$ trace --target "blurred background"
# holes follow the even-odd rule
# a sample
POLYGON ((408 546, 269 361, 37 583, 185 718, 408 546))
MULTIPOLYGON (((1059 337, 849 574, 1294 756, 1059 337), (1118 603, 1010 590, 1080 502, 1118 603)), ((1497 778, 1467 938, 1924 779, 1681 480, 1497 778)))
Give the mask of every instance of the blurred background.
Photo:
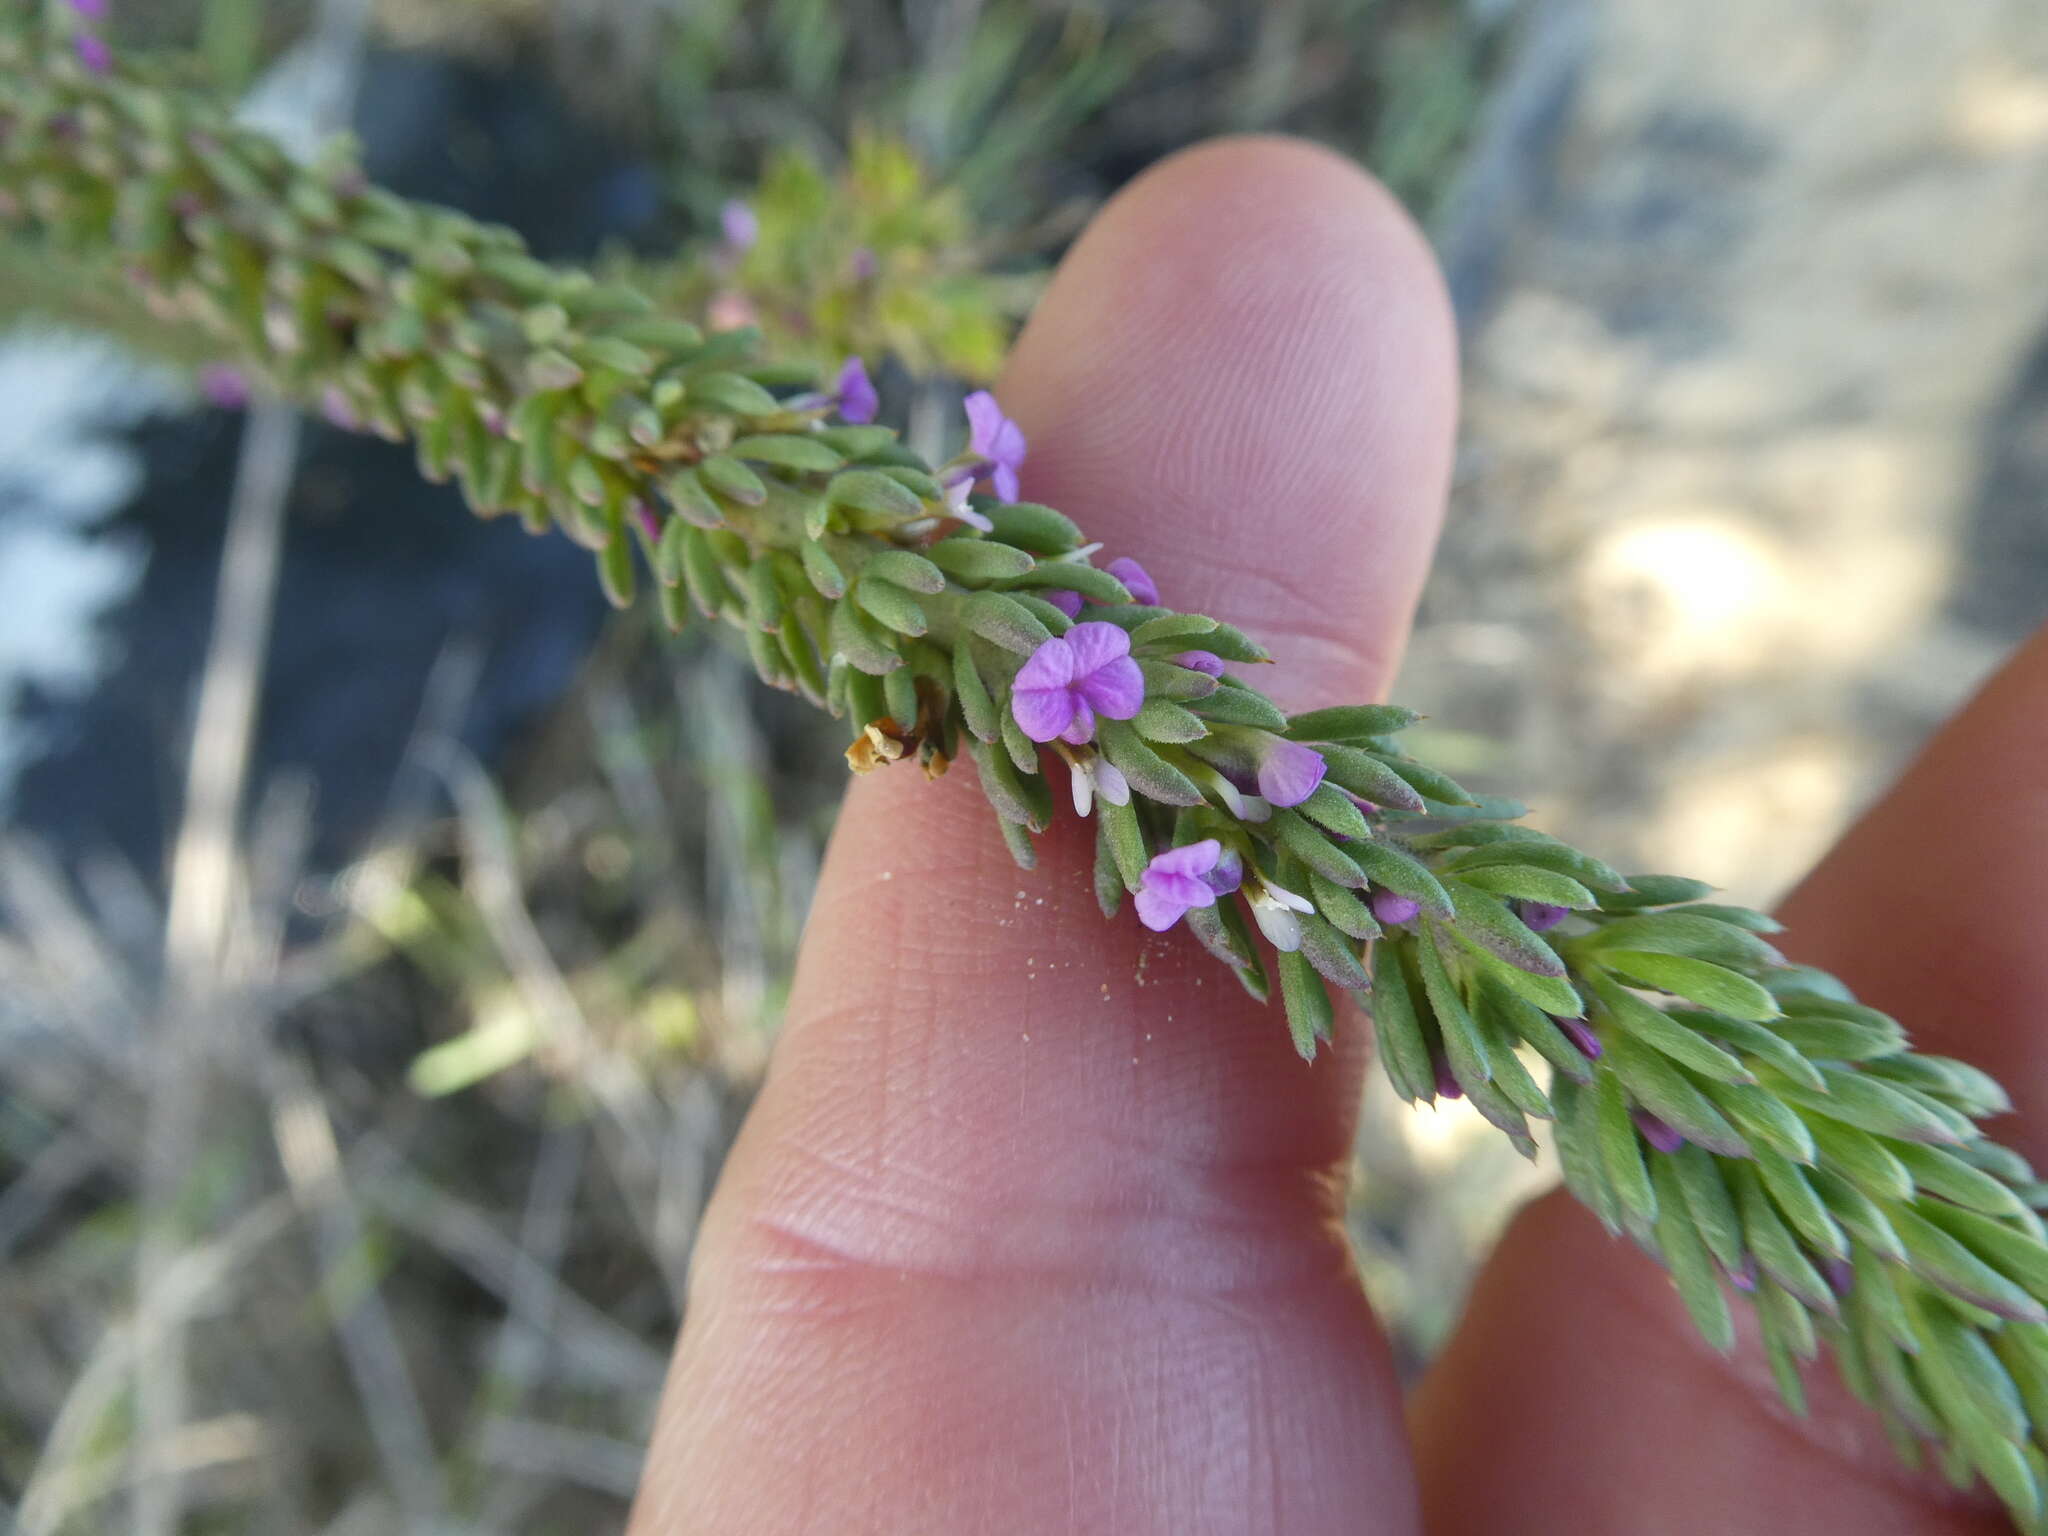
MULTIPOLYGON (((809 890, 841 785, 837 734, 712 640, 667 637, 648 607, 611 617, 578 549, 471 519, 401 451, 244 397, 238 379, 32 250, 0 252, 0 1528, 54 1532, 591 1532, 622 1521, 675 1327, 697 1215, 771 1047, 809 890)), ((2048 608, 2048 25, 2037 0, 1722 0, 1121 0, 116 0, 116 46, 165 48, 295 142, 352 122, 379 181, 520 228, 543 254, 626 270, 677 306, 744 314, 819 358, 886 350, 885 409, 927 440, 998 359, 1049 266, 1095 206, 1160 155, 1215 132, 1274 127, 1317 137, 1372 165, 1427 223, 1452 280, 1467 349, 1466 410, 1452 519, 1398 696, 1431 715, 1417 748, 1627 868, 1703 875, 1753 904, 1772 901, 2048 608), (720 216, 738 198, 759 225, 751 239, 720 216)), ((1549 1181, 1459 1107, 1410 1114, 1373 1090, 1352 1223, 1366 1277, 1410 1369, 1426 1361, 1505 1214, 1549 1181)))

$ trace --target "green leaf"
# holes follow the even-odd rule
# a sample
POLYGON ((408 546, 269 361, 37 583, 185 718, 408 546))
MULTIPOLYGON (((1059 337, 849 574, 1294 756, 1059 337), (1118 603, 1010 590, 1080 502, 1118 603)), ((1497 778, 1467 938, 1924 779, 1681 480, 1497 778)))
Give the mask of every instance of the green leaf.
POLYGON ((1896 1053, 1906 1047, 1904 1033, 1893 1023, 1887 1029, 1860 1022, 1787 1013, 1773 1025, 1777 1033, 1807 1057, 1843 1061, 1863 1061, 1896 1053))
POLYGON ((1445 805, 1471 807, 1478 803, 1466 789, 1448 776, 1412 758, 1385 752, 1372 752, 1376 757, 1412 789, 1432 801, 1445 805))
POLYGON ((812 433, 813 437, 851 460, 860 461, 895 445, 897 434, 894 429, 880 425, 841 425, 819 429, 812 433))
POLYGON ((1491 1081, 1494 1067, 1483 1036, 1469 1013, 1447 966, 1434 932, 1418 938, 1412 946, 1428 1005, 1436 1023, 1452 1073, 1470 1095, 1475 1086, 1491 1081))
POLYGON ((1447 885, 1460 935, 1489 950, 1518 969, 1537 975, 1563 978, 1566 967, 1551 948, 1498 899, 1453 880, 1447 885))
POLYGON ((1615 982, 1610 976, 1596 968, 1585 974, 1587 981, 1616 1025, 1647 1045, 1704 1076, 1728 1083, 1752 1083, 1756 1076, 1735 1057, 1615 982))
POLYGON ((1575 909, 1597 906, 1597 898, 1584 886, 1569 877, 1534 866, 1513 864, 1478 868, 1460 872, 1458 878, 1465 884, 1496 895, 1575 909))
POLYGON ((983 742, 995 742, 1001 733, 997 707, 985 684, 971 653, 971 647, 963 640, 954 646, 952 660, 955 698, 959 701, 963 719, 969 731, 983 742))
POLYGON ((1701 1084, 1702 1091, 1752 1143, 1768 1146, 1799 1164, 1811 1164, 1816 1158, 1814 1139, 1805 1122, 1771 1090, 1760 1085, 1724 1083, 1705 1078, 1701 1084))
POLYGON ((1329 744, 1318 748, 1327 763, 1327 779, 1376 805, 1412 812, 1421 812, 1426 808, 1422 797, 1390 767, 1378 758, 1354 747, 1329 744))
POLYGON ((1056 556, 1069 552, 1085 542, 1080 528, 1064 515, 1051 508, 1031 503, 1008 503, 987 508, 985 514, 993 525, 991 537, 1039 555, 1056 556))
POLYGON ((969 738, 965 743, 969 756, 976 766, 984 794, 1002 820, 1035 830, 1043 830, 1043 823, 1038 820, 1032 797, 1025 790, 1024 781, 1006 755, 985 743, 969 738))
POLYGON ((1274 812, 1270 824, 1278 845, 1297 858, 1312 871, 1335 884, 1361 888, 1366 881, 1351 857, 1293 809, 1282 809, 1274 812))
POLYGON ((1913 1203, 1912 1210, 1969 1248, 1976 1255, 2038 1300, 2048 1301, 2048 1248, 2035 1238, 1976 1211, 1962 1209, 1937 1200, 1920 1199, 1913 1203))
POLYGON ((1545 1013, 1570 1018, 1580 1018, 1585 1012, 1585 1003, 1568 978, 1543 977, 1521 970, 1482 947, 1461 931, 1453 928, 1468 953, 1488 976, 1545 1013))
POLYGON ((1141 739, 1128 723, 1106 720, 1098 723, 1098 740, 1109 761, 1124 774, 1135 791, 1163 804, 1192 807, 1205 803, 1201 792, 1187 776, 1163 758, 1141 739))
POLYGON ((699 528, 716 528, 724 525, 724 512, 707 488, 695 469, 685 469, 668 476, 662 483, 664 493, 672 508, 681 519, 699 528))
POLYGON ((1049 560, 1038 564, 1014 578, 1010 589, 1073 590, 1090 602, 1107 605, 1132 603, 1132 596, 1122 583, 1108 572, 1077 561, 1049 560))
MULTIPOLYGON (((1505 835, 1485 838, 1474 843, 1444 843, 1446 847, 1470 847, 1446 861, 1446 869, 1460 874, 1473 869, 1503 865, 1531 865, 1563 874, 1596 891, 1605 892, 1623 889, 1622 877, 1604 863, 1532 829, 1502 826, 1494 829, 1505 835)), ((1480 833, 1488 824, 1455 830, 1472 837, 1480 833)))
POLYGON ((1046 626, 1012 598, 999 593, 985 591, 976 593, 962 605, 962 617, 968 628, 976 634, 1011 652, 1027 656, 1052 637, 1046 626))
POLYGON ((766 500, 766 486, 759 476, 737 459, 725 454, 713 454, 704 459, 697 467, 699 476, 708 487, 724 497, 747 506, 759 506, 766 500))
POLYGON ((1352 938, 1363 941, 1377 938, 1383 930, 1368 908, 1353 890, 1347 889, 1310 872, 1310 894, 1319 912, 1341 932, 1352 938))
POLYGON ((1806 1170, 1805 1177, 1835 1219, 1860 1247, 1860 1251, 1869 1251, 1885 1259, 1903 1264, 1905 1255, 1903 1244, 1877 1204, 1845 1178, 1826 1168, 1817 1167, 1806 1170))
POLYGON ((1414 711, 1394 705, 1369 705, 1365 706, 1344 706, 1315 710, 1293 715, 1288 718, 1284 733, 1292 740, 1307 742, 1359 743, 1397 732, 1424 718, 1414 711))
POLYGON ((825 499, 831 505, 842 506, 892 520, 905 520, 916 516, 924 510, 924 503, 913 493, 887 475, 876 469, 848 469, 834 476, 825 487, 825 499))
POLYGON ((824 598, 836 600, 844 596, 847 585, 846 577, 840 567, 821 543, 813 538, 800 541, 799 550, 803 570, 812 587, 824 598))
POLYGON ((1684 1304, 1703 1338, 1720 1353, 1731 1353, 1735 1342, 1734 1323, 1713 1262, 1700 1233, 1691 1223, 1677 1170, 1671 1158, 1657 1158, 1651 1168, 1658 1209, 1654 1230, 1658 1246, 1684 1304))
POLYGON ((923 609, 911 595, 886 582, 868 578, 865 573, 853 586, 852 599, 862 610, 896 633, 912 638, 924 635, 928 629, 928 619, 923 609))
POLYGON ((1149 648, 1170 649, 1176 653, 1198 647, 1192 643, 1217 628, 1217 621, 1202 615, 1174 613, 1147 620, 1130 633, 1134 651, 1149 648))
POLYGON ((1455 909, 1448 891, 1424 865, 1390 843, 1376 839, 1345 845, 1349 856, 1374 883, 1417 902, 1427 914, 1442 919, 1452 919, 1455 909))
POLYGON ((1601 904, 1606 910, 1629 911, 1667 906, 1696 901, 1713 893, 1714 887, 1702 881, 1663 875, 1632 875, 1627 877, 1628 890, 1604 896, 1601 904))
POLYGON ((1219 685, 1216 680, 1196 671, 1170 662, 1147 658, 1139 662, 1145 683, 1145 696, 1184 701, 1206 698, 1218 691, 1219 685))
POLYGON ((1100 819, 1100 835, 1109 847, 1114 864, 1125 890, 1135 893, 1140 887, 1143 874, 1151 856, 1136 807, 1128 804, 1119 806, 1099 798, 1095 809, 1100 819))
POLYGON ((1787 1101, 1809 1114, 1835 1120, 1879 1135, 1906 1140, 1954 1144, 1959 1140, 1947 1123, 1902 1090, 1855 1072, 1823 1066, 1821 1070, 1829 1091, 1820 1094, 1791 1084, 1780 1090, 1787 1101))
POLYGON ((1684 1027, 1710 1037, 1775 1068, 1794 1081, 1817 1090, 1824 1089, 1824 1081, 1815 1067, 1765 1025, 1694 1008, 1671 1008, 1666 1013, 1684 1027))
POLYGON ((1489 1060, 1493 1068, 1493 1083, 1512 1106, 1525 1115, 1543 1119, 1552 1118, 1555 1112, 1552 1103, 1518 1056, 1515 1048, 1522 1042, 1511 1021, 1495 1003, 1498 993, 1480 986, 1467 996, 1469 1011, 1487 1048, 1489 1060))
POLYGON ((1197 711, 1211 721, 1274 730, 1284 724, 1284 718, 1276 707, 1260 693, 1250 688, 1225 682, 1203 697, 1197 711))
POLYGON ((828 639, 834 651, 861 672, 873 676, 882 676, 903 664, 903 659, 895 648, 895 642, 861 614, 851 601, 842 601, 834 605, 828 625, 828 639))
MULTIPOLYGON (((1745 1239, 1735 1203, 1713 1155, 1690 1142, 1669 1157, 1659 1160, 1659 1177, 1667 1166, 1697 1233, 1715 1261, 1728 1273, 1740 1270, 1745 1252, 1745 1239)), ((1659 1184, 1660 1211, 1669 1198, 1659 1184)))
POLYGON ((1885 1206, 1910 1200, 1916 1190, 1911 1173, 1888 1148, 1887 1144, 1865 1131, 1824 1118, 1814 1118, 1806 1122, 1821 1165, 1832 1170, 1876 1201, 1885 1206))
POLYGON ((1334 1010, 1326 987, 1307 958, 1299 952, 1282 952, 1276 957, 1284 1004, 1294 1045, 1304 1060, 1313 1061, 1318 1042, 1329 1039, 1334 1023, 1334 1010))
POLYGON ((1178 705, 1164 699, 1148 699, 1132 722, 1139 734, 1150 740, 1178 744, 1201 739, 1208 734, 1208 729, 1199 717, 1178 705))
POLYGON ((1592 1090, 1595 1112, 1594 1121, 1599 1157, 1629 1228, 1646 1233, 1652 1230, 1658 1214, 1658 1203, 1643 1156, 1637 1131, 1630 1117, 1627 1097, 1619 1077, 1611 1071, 1600 1071, 1592 1090))
POLYGON ((1301 934, 1300 952, 1331 984, 1348 992, 1361 993, 1371 989, 1371 977, 1360 960, 1356 944, 1346 938, 1327 920, 1314 914, 1301 914, 1298 921, 1301 934))
POLYGON ((1885 1149, 1905 1167, 1918 1187, 1970 1210, 2027 1220, 2031 1210, 2010 1187, 1995 1177, 1964 1162, 1951 1150, 1905 1141, 1893 1141, 1885 1149))
POLYGON ((1840 1308, 1831 1288, 1805 1254, 1771 1202, 1754 1167, 1745 1162, 1729 1162, 1723 1167, 1742 1218, 1747 1242, 1761 1269, 1808 1306, 1834 1317, 1840 1308))
POLYGON ((925 550, 927 557, 948 575, 965 583, 977 585, 1012 579, 1031 568, 1034 558, 1026 552, 992 540, 961 537, 942 539, 925 550))
POLYGON ((1797 1165, 1768 1147, 1758 1147, 1752 1150, 1756 1166, 1766 1188, 1782 1214, 1803 1239, 1814 1249, 1835 1258, 1847 1258, 1850 1251, 1847 1237, 1797 1165))
POLYGON ((686 381, 687 397, 691 404, 704 409, 744 416, 771 416, 777 414, 780 407, 774 396, 757 383, 741 374, 728 372, 706 372, 686 381))
POLYGON ((1947 1232, 1931 1223, 1915 1206, 1899 1206, 1887 1214, 1906 1248, 1909 1267, 1926 1281, 1956 1297, 2005 1318, 2032 1323, 2048 1322, 2048 1312, 2041 1303, 1947 1232))
POLYGON ((1375 945, 1372 969, 1375 985, 1369 1008, 1374 1025, 1380 1061, 1394 1088, 1407 1103, 1433 1099, 1435 1095, 1434 1068, 1422 1021, 1401 959, 1402 944, 1391 940, 1375 945))
POLYGON ((1073 621, 1054 605, 1031 593, 1015 590, 1011 595, 1016 603, 1040 622, 1053 635, 1063 635, 1072 627, 1073 621))
POLYGON ((1294 809, 1324 829, 1338 836, 1353 839, 1368 839, 1373 835, 1371 827, 1357 807, 1343 792, 1323 783, 1294 809))
POLYGON ((926 595, 936 595, 946 590, 946 576, 934 563, 911 551, 898 549, 884 549, 871 555, 861 569, 862 578, 882 581, 911 592, 926 595))
POLYGON ((1604 920, 1580 942, 1592 951, 1615 950, 1658 953, 1691 958, 1742 971, 1765 969, 1782 958, 1774 948, 1746 930, 1680 910, 1633 915, 1604 920))
POLYGON ((1749 978, 1712 963, 1683 956, 1616 949, 1599 951, 1600 962, 1638 984, 1677 995, 1701 1006, 1733 1017, 1758 1021, 1775 1017, 1778 1007, 1767 991, 1749 978))
POLYGON ((1634 1099, 1692 1141, 1727 1157, 1745 1157, 1751 1152, 1748 1143, 1708 1097, 1670 1059, 1644 1045, 1625 1032, 1615 1031, 1603 1037, 1605 1051, 1601 1061, 1618 1075, 1634 1099))

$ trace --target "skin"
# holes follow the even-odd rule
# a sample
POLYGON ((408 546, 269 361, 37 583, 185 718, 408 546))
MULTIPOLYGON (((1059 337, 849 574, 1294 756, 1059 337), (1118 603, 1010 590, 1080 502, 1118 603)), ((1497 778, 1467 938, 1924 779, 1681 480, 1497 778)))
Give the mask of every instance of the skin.
MULTIPOLYGON (((1035 873, 1013 867, 967 774, 931 785, 904 769, 857 781, 834 837, 776 1061, 713 1199, 631 1533, 1267 1532, 1975 1532, 2005 1529, 1993 1511, 1897 1469, 1874 1426, 1815 1370, 1813 1419, 1791 1421, 1747 1346, 1725 1361, 1695 1341, 1663 1274, 1562 1199, 1539 1200, 1510 1230, 1409 1418, 1342 1238, 1343 1181, 1366 1061, 1355 1019, 1313 1068, 1298 1061, 1275 1011, 1252 1005, 1189 938, 1101 920, 1089 893, 1090 839, 1068 818, 1045 839, 1035 873)), ((1070 256, 1019 344, 998 394, 1031 438, 1024 493, 1068 510, 1115 554, 1139 554, 1173 603, 1230 619, 1264 638, 1279 660, 1270 687, 1290 708, 1382 695, 1392 677, 1443 514, 1457 386, 1450 309, 1424 242, 1385 191, 1341 158, 1287 140, 1241 138, 1167 160, 1109 204, 1070 256)), ((2021 1023, 2048 998, 2048 949, 2036 937, 2048 883, 2048 639, 2037 638, 1787 904, 1790 953, 1839 970, 1874 1002, 1906 1016, 1927 1048, 1965 1055, 2003 1076, 2025 1110, 2048 1098, 2048 1042, 2021 1023), (1948 980, 1964 955, 1975 979, 1960 992, 1948 980)))

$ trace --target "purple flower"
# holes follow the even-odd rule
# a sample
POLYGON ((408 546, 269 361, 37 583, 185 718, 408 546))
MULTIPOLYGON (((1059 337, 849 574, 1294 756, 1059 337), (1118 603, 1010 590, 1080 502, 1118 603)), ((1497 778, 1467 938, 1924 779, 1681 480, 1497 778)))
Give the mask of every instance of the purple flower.
POLYGON ((362 420, 344 391, 337 386, 329 385, 323 392, 321 402, 321 414, 330 425, 345 431, 358 431, 362 429, 362 420))
POLYGON ((1604 1047, 1599 1038, 1584 1021, 1576 1018, 1554 1017, 1554 1021, 1559 1029, 1577 1050, 1589 1060, 1597 1060, 1603 1055, 1604 1047))
POLYGON ((1105 568, 1107 573, 1117 578, 1127 589, 1138 604, 1157 605, 1161 602, 1159 591, 1154 580, 1139 562, 1129 557, 1120 557, 1109 562, 1105 568))
POLYGON ((1068 589, 1043 589, 1038 595, 1055 607, 1070 619, 1077 619, 1083 606, 1083 599, 1079 593, 1068 589))
POLYGON ((875 278, 878 270, 878 260, 874 251, 867 247, 861 247, 854 252, 851 261, 851 272, 856 281, 865 282, 875 278))
POLYGON ((1638 1107, 1631 1110, 1631 1117, 1636 1127, 1650 1145, 1660 1152, 1674 1153, 1685 1144, 1685 1137, 1672 1126, 1646 1109, 1638 1107))
POLYGON ((725 245, 735 254, 741 254, 752 248, 759 236, 759 221, 750 205, 743 200, 731 199, 724 204, 720 212, 720 226, 725 245))
POLYGON ((1221 678, 1225 665, 1222 659, 1214 653, 1203 650, 1192 650, 1175 655, 1172 659, 1175 664, 1204 674, 1213 678, 1221 678))
POLYGON ((1191 909, 1212 907, 1219 896, 1209 877, 1218 869, 1223 853, 1219 840, 1209 839, 1169 850, 1153 857, 1141 877, 1141 884, 1134 903, 1141 922, 1154 931, 1165 932, 1191 909))
POLYGON ((77 15, 92 20, 104 20, 108 14, 108 0, 68 0, 69 6, 77 15))
POLYGON ((845 361, 836 381, 836 397, 842 419, 851 424, 868 424, 874 420, 878 409, 878 396, 861 357, 853 356, 845 361))
POLYGON ((87 70, 95 74, 106 74, 112 67, 112 51, 104 39, 92 33, 80 31, 74 38, 74 45, 78 58, 87 70))
POLYGON ((969 395, 964 403, 970 427, 969 453, 986 462, 997 495, 1006 502, 1016 502, 1020 493, 1018 472, 1026 457, 1027 445, 1022 429, 1005 416, 991 392, 981 390, 969 395))
POLYGON ((1523 901, 1518 904, 1520 917, 1528 928, 1539 933, 1555 928, 1570 915, 1571 909, 1564 906, 1533 901, 1523 901))
POLYGON ((247 378, 236 368, 223 364, 211 364, 202 369, 199 376, 199 384, 202 394, 211 405, 224 410, 237 410, 246 406, 251 398, 247 378))
POLYGON ((1383 887, 1374 887, 1370 897, 1370 905, 1377 920, 1386 925, 1404 924, 1414 919, 1420 910, 1419 903, 1408 897, 1397 894, 1383 887))
POLYGON ((1753 1255, 1744 1252, 1736 1268, 1727 1271, 1730 1283, 1739 1291, 1746 1293, 1756 1292, 1759 1280, 1757 1264, 1753 1255))
POLYGON ((1322 754, 1307 746, 1267 733, 1260 744, 1256 773, 1259 792, 1274 807, 1291 807, 1305 801, 1321 785, 1328 766, 1322 754))
POLYGON ((1434 1074, 1436 1091, 1439 1096, 1450 1099, 1463 1098, 1464 1090, 1445 1057, 1438 1055, 1433 1057, 1434 1074))
POLYGON ((1852 1289, 1854 1277, 1851 1263, 1845 1258, 1830 1255, 1824 1262, 1823 1268, 1828 1284, 1837 1296, 1846 1297, 1852 1289))
POLYGON ((662 535, 662 524, 657 514, 647 503, 635 500, 632 504, 632 511, 642 531, 651 543, 658 543, 662 535))
POLYGON ((1040 644, 1015 674, 1011 711, 1027 737, 1040 743, 1059 739, 1078 745, 1094 739, 1097 714, 1116 721, 1133 718, 1143 705, 1144 685, 1141 668, 1130 656, 1130 638, 1122 628, 1101 621, 1075 624, 1065 636, 1052 638, 1040 644))

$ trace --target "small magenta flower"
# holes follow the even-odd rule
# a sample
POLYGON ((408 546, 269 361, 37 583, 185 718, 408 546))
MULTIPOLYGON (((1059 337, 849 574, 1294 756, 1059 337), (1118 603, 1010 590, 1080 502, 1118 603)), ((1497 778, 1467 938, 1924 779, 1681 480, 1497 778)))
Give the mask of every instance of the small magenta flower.
POLYGON ((1070 619, 1077 619, 1083 606, 1083 599, 1079 593, 1068 589, 1046 589, 1037 594, 1070 619))
POLYGON ((1138 561, 1129 557, 1120 557, 1109 562, 1105 568, 1107 573, 1118 579, 1132 595, 1137 604, 1158 605, 1161 599, 1156 583, 1138 561))
POLYGON ((1221 842, 1213 838, 1168 850, 1153 857, 1143 873, 1134 904, 1141 921, 1152 931, 1164 932, 1192 909, 1213 907, 1220 893, 1212 880, 1224 860, 1221 842))
POLYGON ((1439 1097, 1455 1100, 1464 1097, 1464 1090, 1445 1056, 1433 1055, 1433 1067, 1436 1091, 1439 1097))
POLYGON ((1171 660, 1178 665, 1214 678, 1222 678, 1225 667, 1223 660, 1214 653, 1203 650, 1192 650, 1175 655, 1171 660))
POLYGON ((866 282, 872 280, 877 274, 879 266, 878 259, 874 251, 868 247, 860 247, 853 253, 850 264, 851 274, 857 282, 866 282))
POLYGON ((1646 1109, 1639 1107, 1631 1110, 1631 1117, 1636 1127, 1650 1145, 1660 1152, 1674 1153, 1685 1144, 1685 1137, 1668 1123, 1646 1109))
POLYGON ((759 234, 758 218, 749 204, 739 199, 731 199, 724 204, 720 212, 720 226, 723 239, 729 250, 736 255, 745 253, 757 242, 759 234))
POLYGON ((1558 926, 1570 915, 1571 909, 1564 906, 1533 901, 1518 902, 1519 915, 1526 926, 1536 933, 1545 932, 1558 926))
POLYGON ((1020 493, 1018 473, 1026 457, 1027 443, 1022 430, 1003 413, 994 396, 985 389, 968 395, 964 403, 970 427, 969 452, 984 462, 997 495, 1006 502, 1016 502, 1020 493))
POLYGON ((1737 1290, 1746 1293, 1752 1293, 1756 1291, 1759 1281, 1758 1268, 1753 1254, 1743 1253, 1735 1268, 1726 1271, 1730 1282, 1737 1290))
POLYGON ((1260 795, 1275 807, 1292 807, 1308 799, 1321 784, 1327 771, 1327 764, 1322 754, 1307 746, 1265 733, 1259 745, 1256 773, 1260 795))
POLYGON ((646 502, 637 500, 632 503, 631 510, 642 531, 650 542, 656 543, 660 541, 663 530, 659 516, 646 502))
POLYGON ((199 385, 203 396, 211 405, 224 410, 237 410, 246 406, 251 398, 247 379, 238 369, 226 364, 211 364, 202 369, 199 376, 199 385))
POLYGON ((88 71, 95 74, 105 74, 111 70, 113 61, 112 51, 106 41, 96 34, 82 31, 74 36, 74 46, 79 60, 88 71))
POLYGON ((1028 738, 1041 743, 1059 739, 1077 745, 1093 740, 1097 715, 1118 721, 1134 718, 1144 703, 1144 679, 1137 662, 1131 658, 1129 634, 1113 624, 1088 621, 1074 625, 1065 636, 1052 638, 1040 644, 1015 674, 1011 712, 1028 738))
POLYGON ((1603 1055, 1604 1047, 1598 1036, 1582 1020, 1574 1018, 1554 1017, 1554 1021, 1559 1029, 1577 1050, 1589 1060, 1597 1060, 1603 1055))
POLYGON ((1392 926, 1404 924, 1413 920, 1420 911, 1419 903, 1411 898, 1400 895, 1384 887, 1374 887, 1369 898, 1373 914, 1380 923, 1392 926))
POLYGON ((853 356, 845 361, 836 381, 835 396, 842 419, 851 424, 862 425, 870 423, 875 419, 879 404, 878 396, 861 357, 853 356))

